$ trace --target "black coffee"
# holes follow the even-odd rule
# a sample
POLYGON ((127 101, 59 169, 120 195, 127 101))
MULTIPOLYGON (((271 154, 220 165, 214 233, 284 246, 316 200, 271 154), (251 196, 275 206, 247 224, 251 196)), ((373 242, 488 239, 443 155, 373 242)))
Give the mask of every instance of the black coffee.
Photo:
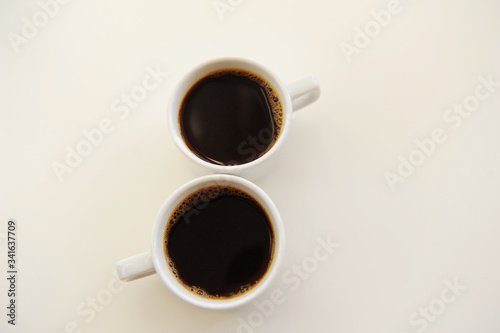
POLYGON ((268 215, 261 205, 249 194, 233 187, 226 186, 210 186, 201 189, 187 197, 177 207, 170 217, 164 235, 166 259, 172 273, 185 288, 197 295, 208 298, 224 299, 236 297, 245 293, 257 285, 267 271, 274 256, 274 232, 268 215))
POLYGON ((237 165, 247 163, 265 154, 272 146, 279 135, 283 120, 283 112, 280 100, 274 88, 265 80, 255 73, 241 69, 224 69, 209 73, 194 84, 185 96, 180 108, 179 121, 182 136, 191 151, 204 160, 219 165, 237 165))

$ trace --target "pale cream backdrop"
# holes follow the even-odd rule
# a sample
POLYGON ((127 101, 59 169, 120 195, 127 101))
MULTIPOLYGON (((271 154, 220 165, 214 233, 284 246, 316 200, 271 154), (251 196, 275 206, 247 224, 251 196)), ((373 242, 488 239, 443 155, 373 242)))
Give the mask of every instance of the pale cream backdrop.
POLYGON ((0 11, 0 332, 318 332, 500 332, 500 85, 500 2, 496 0, 427 0, 299 1, 227 0, 163 1, 1 0, 0 11), (194 307, 175 297, 155 275, 123 286, 114 277, 114 265, 120 259, 148 250, 153 220, 163 201, 178 187, 197 176, 171 140, 166 127, 166 105, 177 81, 192 67, 208 59, 226 55, 250 57, 270 67, 288 83, 310 72, 318 77, 323 93, 318 101, 295 115, 288 139, 276 156, 275 168, 255 182, 269 194, 281 212, 286 227, 287 245, 284 266, 269 290, 245 308, 219 312, 194 307), (7 324, 7 221, 17 220, 17 265, 16 326, 7 324), (79 149, 88 154, 80 160, 73 156, 71 174, 66 161, 68 149, 79 149), (128 108, 120 98, 133 93, 141 101, 128 108), (84 132, 94 133, 94 144, 88 146, 84 132), (472 111, 453 111, 465 102, 472 111), (66 165, 58 178, 53 165, 66 165), (92 129, 107 130, 101 139, 92 129), (319 249, 321 242, 333 243, 319 249))

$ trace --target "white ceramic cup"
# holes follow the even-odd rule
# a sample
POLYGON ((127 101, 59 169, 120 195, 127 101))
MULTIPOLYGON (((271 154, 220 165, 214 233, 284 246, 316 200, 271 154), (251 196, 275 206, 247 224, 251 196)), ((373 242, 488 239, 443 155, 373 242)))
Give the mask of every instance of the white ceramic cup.
POLYGON ((167 119, 170 132, 175 143, 182 152, 200 168, 202 173, 222 173, 238 175, 248 179, 255 179, 259 177, 268 169, 270 164, 268 161, 275 152, 279 149, 287 135, 290 127, 293 112, 298 110, 318 100, 320 93, 319 83, 313 75, 308 75, 290 84, 284 84, 274 73, 258 62, 240 58, 219 58, 204 63, 193 69, 181 79, 174 92, 168 107, 167 119), (279 135, 273 146, 264 154, 258 158, 245 164, 226 166, 211 163, 202 159, 192 152, 184 141, 181 132, 179 121, 179 112, 184 97, 191 87, 200 79, 212 71, 227 68, 242 68, 258 74, 274 87, 283 108, 283 124, 279 135))
POLYGON ((256 185, 245 179, 232 175, 208 175, 193 180, 185 184, 178 189, 165 201, 157 215, 153 228, 151 239, 151 251, 122 260, 117 263, 117 270, 120 280, 130 281, 157 273, 168 288, 181 298, 190 303, 202 307, 212 309, 227 309, 237 307, 247 303, 260 294, 270 283, 281 266, 285 243, 284 228, 280 215, 275 205, 266 193, 256 185), (266 273, 256 286, 244 294, 233 298, 222 300, 203 298, 187 290, 173 275, 167 264, 168 260, 164 251, 164 235, 167 222, 171 214, 178 204, 191 194, 204 187, 212 185, 230 186, 240 189, 249 194, 259 202, 267 213, 270 219, 274 233, 274 255, 266 273))

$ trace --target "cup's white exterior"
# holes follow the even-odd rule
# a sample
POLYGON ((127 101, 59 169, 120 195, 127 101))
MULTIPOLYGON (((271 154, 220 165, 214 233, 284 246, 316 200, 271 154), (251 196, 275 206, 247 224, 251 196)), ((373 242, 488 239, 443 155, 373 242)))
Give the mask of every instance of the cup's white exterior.
POLYGON ((153 228, 151 241, 152 245, 151 252, 138 255, 118 262, 117 267, 118 275, 121 279, 131 281, 154 273, 158 273, 165 285, 181 298, 190 303, 202 307, 212 309, 227 309, 237 307, 247 303, 259 295, 269 284, 281 266, 284 253, 285 239, 283 223, 276 207, 267 194, 255 184, 234 175, 209 175, 198 178, 187 183, 175 191, 163 204, 156 218, 153 228), (270 217, 275 237, 275 243, 274 256, 269 269, 257 286, 246 293, 233 299, 221 300, 213 300, 200 297, 185 289, 175 278, 170 271, 165 256, 163 238, 166 225, 170 215, 177 205, 186 197, 198 189, 212 185, 218 185, 225 186, 230 185, 245 191, 259 201, 270 217))
POLYGON ((278 150, 288 133, 290 127, 293 112, 315 101, 319 96, 319 84, 316 78, 311 75, 306 76, 290 85, 286 85, 271 71, 261 64, 251 60, 238 58, 219 58, 207 62, 191 70, 180 82, 176 88, 169 104, 167 114, 169 130, 175 143, 184 154, 197 165, 202 172, 209 173, 223 173, 237 175, 249 179, 255 179, 261 176, 269 166, 269 161, 272 155, 278 150), (224 68, 239 68, 246 69, 260 75, 272 85, 280 99, 283 109, 283 123, 280 135, 270 150, 257 159, 241 165, 227 166, 218 165, 202 160, 187 147, 181 135, 179 121, 179 112, 182 101, 191 86, 209 72, 224 68))

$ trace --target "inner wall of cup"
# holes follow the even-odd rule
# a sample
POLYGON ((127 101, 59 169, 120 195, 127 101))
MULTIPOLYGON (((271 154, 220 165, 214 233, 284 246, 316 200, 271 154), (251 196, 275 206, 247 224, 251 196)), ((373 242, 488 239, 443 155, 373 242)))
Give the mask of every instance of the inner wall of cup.
POLYGON ((236 306, 244 303, 250 298, 254 297, 269 284, 270 280, 275 273, 277 264, 280 260, 283 243, 283 230, 281 220, 278 212, 276 208, 269 199, 265 198, 265 193, 254 185, 247 186, 248 181, 242 179, 234 176, 222 175, 215 176, 207 176, 199 178, 187 184, 191 186, 180 189, 169 198, 163 207, 157 221, 156 226, 153 232, 153 260, 157 271, 164 282, 172 291, 185 300, 196 305, 212 308, 215 307, 223 308, 236 306), (200 297, 195 295, 178 282, 169 269, 163 246, 164 242, 163 240, 167 221, 170 215, 177 205, 187 196, 201 188, 212 185, 233 186, 245 191, 259 201, 268 214, 271 220, 275 241, 273 258, 267 271, 258 284, 251 290, 247 294, 224 300, 212 300, 200 297))
POLYGON ((223 166, 210 163, 201 159, 192 152, 187 146, 183 139, 180 128, 179 119, 179 114, 180 108, 183 98, 192 86, 200 79, 210 72, 221 69, 232 68, 240 68, 248 70, 259 75, 269 83, 277 93, 283 107, 282 127, 278 137, 271 148, 256 160, 243 164, 233 166, 237 168, 255 163, 256 161, 264 159, 270 152, 275 150, 281 143, 288 131, 290 120, 292 113, 290 97, 286 87, 275 77, 273 73, 266 68, 250 61, 228 58, 230 59, 220 59, 203 65, 193 70, 182 80, 172 103, 169 117, 170 129, 174 134, 174 139, 180 148, 189 156, 193 159, 205 165, 215 168, 228 168, 231 166, 223 166))

